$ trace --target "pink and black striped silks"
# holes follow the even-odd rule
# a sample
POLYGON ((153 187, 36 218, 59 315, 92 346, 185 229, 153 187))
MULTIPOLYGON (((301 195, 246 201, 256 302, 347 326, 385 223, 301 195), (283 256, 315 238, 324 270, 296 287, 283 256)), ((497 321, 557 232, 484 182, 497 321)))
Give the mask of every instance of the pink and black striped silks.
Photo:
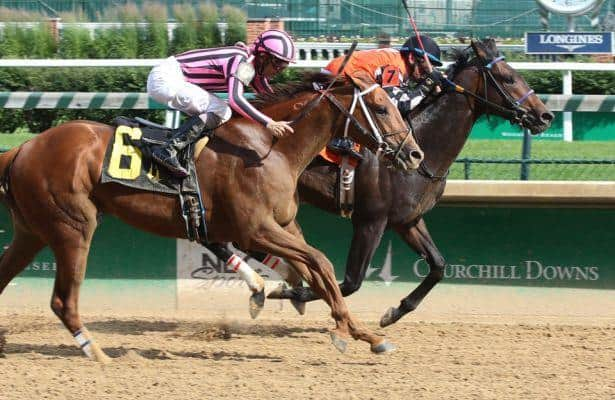
MULTIPOLYGON (((235 75, 239 64, 243 62, 253 63, 253 56, 249 48, 237 46, 204 49, 198 49, 185 52, 176 56, 184 75, 187 81, 200 87, 209 92, 227 92, 230 106, 241 115, 264 125, 271 121, 269 117, 260 112, 247 101, 244 96, 244 85, 235 75)), ((262 76, 256 75, 251 84, 252 88, 258 93, 271 92, 271 88, 266 78, 262 76)))

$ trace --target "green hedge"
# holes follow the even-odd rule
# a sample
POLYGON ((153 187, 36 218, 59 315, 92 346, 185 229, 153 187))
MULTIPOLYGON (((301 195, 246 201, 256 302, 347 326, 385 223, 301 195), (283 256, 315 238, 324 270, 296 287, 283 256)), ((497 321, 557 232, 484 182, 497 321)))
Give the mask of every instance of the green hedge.
MULTIPOLYGON (((45 21, 31 29, 23 28, 16 24, 8 24, 0 35, 0 58, 161 58, 189 49, 231 44, 246 38, 246 15, 237 8, 225 6, 220 10, 208 2, 195 7, 186 3, 175 7, 174 14, 179 24, 174 32, 173 40, 169 41, 166 25, 166 8, 157 3, 152 3, 137 10, 133 4, 116 10, 113 18, 126 24, 121 28, 96 31, 92 37, 85 28, 63 28, 60 40, 56 42, 45 21), (216 24, 221 14, 228 25, 224 44, 216 24), (140 28, 129 23, 141 21, 150 22, 148 28, 140 28)), ((45 91, 134 92, 144 91, 149 68, 51 68, 47 69, 21 68, 0 68, 0 91, 45 91)), ((66 120, 78 118, 107 121, 119 114, 149 118, 157 122, 163 122, 164 111, 113 110, 16 110, 0 109, 0 125, 3 132, 24 131, 39 132, 66 120)), ((615 72, 574 72, 573 89, 575 93, 598 94, 615 94, 615 72)), ((531 87, 539 93, 550 94, 561 92, 562 82, 561 72, 556 71, 524 71, 523 75, 531 87)), ((288 69, 273 81, 282 82, 299 79, 297 69, 288 69)), ((520 57, 511 55, 510 60, 520 57)))
MULTIPOLYGON (((217 23, 219 19, 219 10, 214 4, 205 3, 194 6, 189 4, 178 4, 174 6, 174 14, 178 24, 173 33, 173 40, 169 40, 166 27, 167 20, 166 7, 160 4, 148 3, 138 10, 133 3, 114 9, 113 20, 125 23, 121 28, 96 30, 92 37, 86 28, 76 27, 63 28, 58 41, 54 38, 47 21, 39 22, 32 28, 25 28, 16 23, 8 23, 0 34, 0 57, 5 58, 158 58, 200 47, 214 47, 246 40, 246 14, 237 8, 226 5, 220 10, 221 14, 228 25, 224 44, 217 23), (149 22, 149 27, 137 27, 137 22, 149 22)), ((36 18, 32 20, 40 20, 40 16, 36 18)))
MULTIPOLYGON (((0 68, 0 91, 72 91, 95 92, 145 92, 149 68, 51 68, 45 69, 23 68, 0 68)), ((117 115, 138 116, 151 119, 162 124, 164 120, 164 111, 130 110, 24 110, 0 109, 0 121, 1 131, 6 132, 20 131, 39 132, 57 124, 72 119, 89 119, 103 122, 110 121, 117 115)), ((615 73, 575 72, 573 81, 574 93, 599 94, 615 94, 615 73)), ((546 94, 561 93, 561 76, 560 72, 540 71, 524 71, 523 75, 531 87, 538 93, 546 94)), ((301 71, 294 69, 287 69, 273 80, 274 84, 298 80, 301 71)))

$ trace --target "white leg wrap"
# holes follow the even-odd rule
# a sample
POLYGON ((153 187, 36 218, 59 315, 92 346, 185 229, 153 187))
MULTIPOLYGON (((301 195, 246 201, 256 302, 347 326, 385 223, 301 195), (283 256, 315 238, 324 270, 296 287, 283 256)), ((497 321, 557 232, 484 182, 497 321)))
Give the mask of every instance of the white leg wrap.
POLYGON ((79 346, 83 351, 90 359, 94 359, 94 355, 92 351, 92 344, 91 339, 89 339, 81 330, 77 330, 73 335, 79 346))
POLYGON ((289 277, 294 276, 294 271, 290 269, 292 268, 285 260, 279 257, 268 254, 262 263, 279 274, 282 279, 286 281, 289 277))
POLYGON ((250 289, 254 292, 258 292, 264 289, 264 280, 246 263, 239 257, 234 255, 228 259, 227 264, 233 271, 237 272, 246 283, 250 289))

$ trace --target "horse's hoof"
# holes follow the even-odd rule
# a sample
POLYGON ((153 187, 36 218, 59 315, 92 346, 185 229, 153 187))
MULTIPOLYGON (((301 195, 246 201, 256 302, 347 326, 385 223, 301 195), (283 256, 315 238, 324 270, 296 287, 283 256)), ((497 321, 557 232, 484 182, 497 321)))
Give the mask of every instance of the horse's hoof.
POLYGON ((263 288, 261 291, 253 293, 250 299, 249 304, 249 308, 250 316, 255 320, 262 310, 264 306, 265 300, 265 294, 263 288))
POLYGON ((331 331, 330 335, 332 342, 336 349, 342 353, 346 353, 345 352, 347 348, 347 341, 338 336, 336 333, 332 332, 331 331))
POLYGON ((380 327, 384 328, 396 322, 401 316, 398 309, 394 307, 390 307, 384 314, 381 318, 380 323, 380 327))
POLYGON ((301 315, 305 315, 306 311, 306 304, 307 303, 292 299, 290 301, 291 303, 299 314, 301 315))
POLYGON ((396 347, 391 343, 385 340, 384 341, 377 345, 372 345, 371 347, 371 351, 376 354, 384 354, 392 352, 396 350, 396 347))

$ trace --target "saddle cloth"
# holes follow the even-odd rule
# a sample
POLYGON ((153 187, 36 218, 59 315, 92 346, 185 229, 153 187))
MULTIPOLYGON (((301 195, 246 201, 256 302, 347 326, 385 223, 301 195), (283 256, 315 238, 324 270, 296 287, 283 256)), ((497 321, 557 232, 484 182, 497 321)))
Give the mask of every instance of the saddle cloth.
POLYGON ((202 243, 207 243, 206 211, 203 206, 194 162, 210 138, 206 136, 194 145, 187 146, 185 150, 178 155, 178 159, 188 170, 190 175, 182 180, 174 176, 164 168, 154 162, 151 155, 151 147, 162 143, 173 134, 172 130, 141 119, 131 119, 120 117, 114 121, 116 128, 114 136, 110 142, 106 151, 101 179, 102 183, 113 182, 126 186, 147 191, 177 195, 179 199, 188 239, 202 243))
POLYGON ((193 192, 196 188, 196 171, 194 167, 194 161, 209 139, 205 137, 194 146, 187 146, 186 153, 180 156, 190 172, 190 176, 183 181, 175 177, 163 167, 154 162, 151 155, 152 146, 164 142, 174 132, 170 129, 163 129, 146 125, 136 120, 118 116, 114 121, 116 128, 114 136, 110 141, 105 155, 101 180, 102 183, 113 182, 130 187, 148 191, 172 194, 179 194, 183 192, 193 192))

